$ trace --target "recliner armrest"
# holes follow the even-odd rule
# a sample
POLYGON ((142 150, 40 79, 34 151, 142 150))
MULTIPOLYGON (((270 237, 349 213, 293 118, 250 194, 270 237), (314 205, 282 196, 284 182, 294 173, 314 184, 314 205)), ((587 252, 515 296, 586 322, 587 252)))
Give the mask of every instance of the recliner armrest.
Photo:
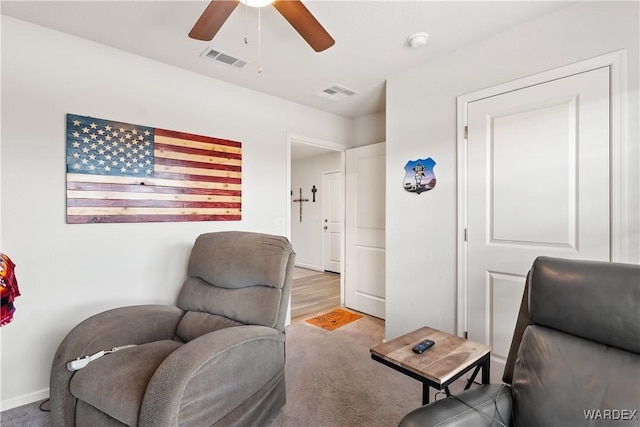
POLYGON ((446 427, 465 426, 488 427, 509 426, 511 422, 512 402, 511 387, 501 384, 490 384, 477 387, 455 396, 451 396, 416 409, 407 414, 400 422, 399 427, 422 427, 431 426, 446 427))
POLYGON ((83 321, 70 331, 59 346, 53 359, 50 381, 51 411, 53 426, 67 426, 74 422, 75 398, 70 394, 68 385, 73 373, 67 370, 66 365, 71 360, 115 347, 132 344, 140 344, 153 341, 174 338, 178 324, 184 313, 178 307, 163 305, 142 305, 117 308, 99 313, 83 321))
POLYGON ((214 425, 218 420, 211 417, 211 413, 222 418, 246 400, 271 379, 283 373, 285 360, 285 334, 274 328, 256 325, 242 325, 229 327, 205 334, 186 343, 169 355, 156 370, 148 385, 143 400, 138 425, 143 427, 185 425, 214 425), (207 419, 199 419, 202 415, 207 415, 207 419), (208 412, 201 409, 208 408, 208 412))

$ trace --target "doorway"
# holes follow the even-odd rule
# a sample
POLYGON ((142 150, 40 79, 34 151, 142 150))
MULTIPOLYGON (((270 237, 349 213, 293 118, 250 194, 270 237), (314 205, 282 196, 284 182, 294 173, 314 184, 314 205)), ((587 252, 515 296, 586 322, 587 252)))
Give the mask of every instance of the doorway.
MULTIPOLYGON (((329 295, 325 292, 317 298, 337 301, 336 307, 344 303, 343 292, 344 287, 343 278, 344 259, 343 218, 344 207, 343 176, 344 162, 343 157, 344 147, 328 142, 295 135, 288 135, 289 159, 288 183, 291 192, 288 206, 287 221, 289 236, 297 255, 296 260, 296 267, 307 270, 309 279, 314 272, 333 276, 332 282, 339 282, 339 287, 331 287, 333 295, 329 295)), ((300 304, 307 306, 313 305, 313 295, 306 295, 301 298, 292 295, 291 308, 298 313, 300 304)))

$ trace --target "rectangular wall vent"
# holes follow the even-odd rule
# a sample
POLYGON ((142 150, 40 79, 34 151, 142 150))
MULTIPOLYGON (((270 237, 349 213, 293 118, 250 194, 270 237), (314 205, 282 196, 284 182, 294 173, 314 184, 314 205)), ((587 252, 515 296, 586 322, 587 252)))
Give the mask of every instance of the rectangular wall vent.
POLYGON ((248 63, 248 61, 234 56, 217 49, 215 49, 208 47, 200 56, 204 58, 212 60, 220 64, 229 66, 236 69, 241 69, 245 67, 248 63))
POLYGON ((336 102, 351 96, 358 94, 359 92, 347 88, 339 84, 335 84, 315 94, 325 99, 330 100, 336 102))

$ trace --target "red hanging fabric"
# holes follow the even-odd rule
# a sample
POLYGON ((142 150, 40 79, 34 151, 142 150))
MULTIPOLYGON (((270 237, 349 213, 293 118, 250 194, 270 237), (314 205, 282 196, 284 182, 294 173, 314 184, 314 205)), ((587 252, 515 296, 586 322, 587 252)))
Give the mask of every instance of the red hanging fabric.
POLYGON ((14 273, 15 264, 10 259, 7 255, 0 253, 0 296, 1 300, 0 319, 0 327, 12 322, 15 309, 13 302, 16 297, 20 296, 17 280, 14 273))

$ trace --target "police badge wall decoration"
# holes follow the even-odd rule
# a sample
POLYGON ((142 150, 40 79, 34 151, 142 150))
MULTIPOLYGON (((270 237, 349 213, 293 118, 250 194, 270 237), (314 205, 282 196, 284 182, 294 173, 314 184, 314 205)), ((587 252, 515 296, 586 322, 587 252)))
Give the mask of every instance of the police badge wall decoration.
POLYGON ((404 189, 407 191, 419 194, 423 192, 428 191, 434 188, 436 184, 436 178, 433 169, 436 163, 431 157, 425 159, 411 160, 405 165, 404 189))

